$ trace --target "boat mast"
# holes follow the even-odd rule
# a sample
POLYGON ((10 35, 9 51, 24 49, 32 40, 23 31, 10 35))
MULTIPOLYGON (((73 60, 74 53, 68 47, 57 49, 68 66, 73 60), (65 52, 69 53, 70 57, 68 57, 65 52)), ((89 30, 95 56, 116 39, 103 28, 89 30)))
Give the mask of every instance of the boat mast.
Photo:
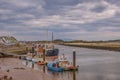
POLYGON ((48 44, 48 28, 47 30, 46 39, 46 43, 45 47, 47 50, 48 44))
POLYGON ((52 47, 54 50, 54 36, 52 31, 52 47))

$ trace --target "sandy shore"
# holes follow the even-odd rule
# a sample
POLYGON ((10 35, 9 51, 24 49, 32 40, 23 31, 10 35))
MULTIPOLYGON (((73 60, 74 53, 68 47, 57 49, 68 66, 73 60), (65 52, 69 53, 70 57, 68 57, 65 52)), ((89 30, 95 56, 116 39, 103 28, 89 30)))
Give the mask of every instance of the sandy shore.
POLYGON ((0 58, 0 80, 52 80, 54 79, 50 76, 40 71, 32 69, 33 68, 29 68, 23 65, 21 61, 21 60, 14 58, 0 58), (3 76, 4 78, 6 74, 7 78, 8 79, 3 79, 3 76))

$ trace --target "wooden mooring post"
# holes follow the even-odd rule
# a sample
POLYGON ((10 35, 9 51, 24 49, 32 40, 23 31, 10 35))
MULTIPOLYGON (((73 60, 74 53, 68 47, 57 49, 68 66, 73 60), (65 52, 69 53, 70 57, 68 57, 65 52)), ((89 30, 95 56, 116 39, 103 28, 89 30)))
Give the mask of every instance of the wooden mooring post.
POLYGON ((28 54, 28 47, 26 47, 26 51, 28 54))
POLYGON ((26 65, 28 65, 28 61, 26 59, 26 65))
POLYGON ((43 49, 43 61, 45 61, 45 49, 43 49))
MULTIPOLYGON (((32 58, 34 58, 35 48, 33 44, 32 49, 32 58)), ((32 68, 34 68, 34 62, 32 62, 32 68)))
POLYGON ((32 62, 32 68, 34 68, 34 62, 32 62))
POLYGON ((34 46, 32 46, 32 59, 34 57, 34 53, 35 51, 34 46))
POLYGON ((76 67, 76 52, 74 48, 73 51, 73 66, 76 67))

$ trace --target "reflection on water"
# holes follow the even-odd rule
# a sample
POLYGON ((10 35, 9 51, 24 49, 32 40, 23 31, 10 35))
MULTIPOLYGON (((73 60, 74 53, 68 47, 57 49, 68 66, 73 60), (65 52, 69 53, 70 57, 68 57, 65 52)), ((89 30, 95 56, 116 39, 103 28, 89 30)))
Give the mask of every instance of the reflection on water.
POLYGON ((61 73, 48 71, 48 73, 52 75, 55 79, 56 80, 76 80, 76 72, 74 71, 72 71, 68 72, 70 71, 64 72, 59 72, 61 73))
POLYGON ((46 70, 46 66, 44 65, 43 65, 43 70, 44 74, 46 70))
POLYGON ((76 80, 76 74, 74 70, 73 73, 73 80, 76 80))
MULTIPOLYGON (((32 61, 25 61, 25 60, 21 62, 25 65, 27 66, 26 67, 32 68, 36 70, 39 70, 53 77, 53 80, 76 80, 76 71, 72 71, 60 72, 53 72, 46 69, 48 68, 44 65, 38 65, 35 63, 30 62, 32 61), (26 64, 26 63, 27 63, 28 64, 26 64)), ((45 76, 43 74, 43 80, 45 76)), ((77 72, 78 72, 78 71, 77 70, 77 72)))
MULTIPOLYGON (((71 71, 61 72, 60 73, 48 71, 46 67, 45 66, 41 66, 36 64, 34 64, 34 68, 33 69, 42 71, 47 74, 51 76, 53 76, 53 80, 120 80, 120 69, 119 71, 120 65, 120 53, 118 52, 109 51, 101 50, 92 49, 80 48, 75 47, 59 46, 57 44, 56 48, 57 46, 60 50, 59 56, 60 55, 64 54, 63 53, 71 60, 72 60, 72 50, 75 49, 76 51, 77 58, 76 62, 77 60, 77 65, 79 65, 79 71, 74 71, 76 72, 71 71)), ((32 68, 32 62, 29 62, 23 61, 23 64, 27 66, 28 67, 32 68)), ((43 76, 44 78, 44 75, 43 76)))

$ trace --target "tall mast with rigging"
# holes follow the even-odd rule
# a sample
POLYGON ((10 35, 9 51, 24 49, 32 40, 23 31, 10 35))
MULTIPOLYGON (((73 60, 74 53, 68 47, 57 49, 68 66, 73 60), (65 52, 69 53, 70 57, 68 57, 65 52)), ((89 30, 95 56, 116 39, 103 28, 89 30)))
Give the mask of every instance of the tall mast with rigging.
POLYGON ((54 36, 52 31, 52 47, 54 50, 54 36))

